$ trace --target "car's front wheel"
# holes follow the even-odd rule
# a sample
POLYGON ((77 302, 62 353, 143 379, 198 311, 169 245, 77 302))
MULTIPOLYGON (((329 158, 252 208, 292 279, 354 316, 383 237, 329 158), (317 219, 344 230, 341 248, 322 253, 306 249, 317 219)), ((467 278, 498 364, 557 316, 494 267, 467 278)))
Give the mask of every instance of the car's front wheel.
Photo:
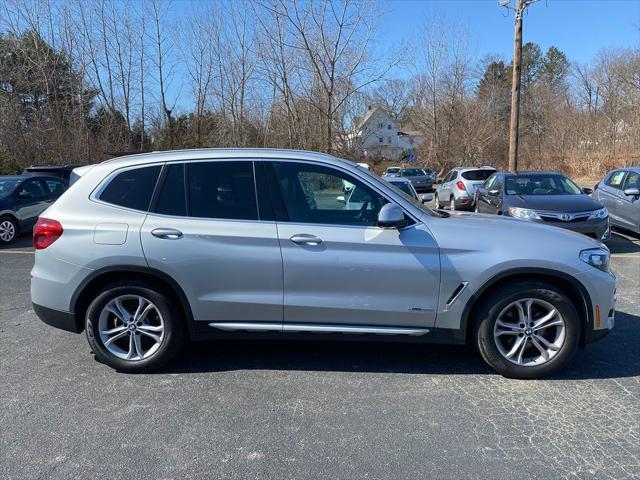
POLYGON ((441 206, 438 195, 436 192, 434 200, 435 204, 435 209, 440 209, 441 207, 441 206))
POLYGON ((124 282, 107 286, 100 292, 89 306, 86 317, 86 332, 89 343, 98 360, 120 371, 133 372, 145 372, 160 368, 173 358, 184 342, 184 330, 180 315, 170 298, 162 289, 140 282, 124 282))
POLYGON ((486 362, 498 372, 506 377, 527 379, 544 377, 555 372, 568 362, 574 354, 578 346, 580 335, 580 321, 576 310, 570 299, 561 291, 545 283, 528 282, 511 285, 503 288, 486 301, 479 312, 476 333, 476 343, 481 355, 486 362))

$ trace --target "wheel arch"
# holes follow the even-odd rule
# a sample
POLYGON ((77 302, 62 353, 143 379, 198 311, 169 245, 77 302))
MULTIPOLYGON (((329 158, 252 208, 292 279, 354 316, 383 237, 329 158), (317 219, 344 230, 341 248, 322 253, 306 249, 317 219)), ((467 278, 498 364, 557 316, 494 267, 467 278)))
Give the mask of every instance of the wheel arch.
POLYGON ((486 281, 471 297, 467 303, 463 312, 461 328, 465 335, 465 339, 467 343, 472 339, 475 325, 473 318, 474 313, 480 308, 495 288, 521 281, 541 281, 555 287, 567 295, 575 307, 579 315, 581 328, 580 339, 580 346, 584 347, 586 343, 586 332, 593 324, 593 306, 587 290, 583 284, 568 274, 554 270, 542 268, 518 268, 502 272, 486 281))
POLYGON ((97 292, 109 284, 121 280, 141 280, 152 284, 163 290, 172 297, 183 312, 188 332, 192 335, 193 317, 191 308, 187 298, 181 287, 172 277, 161 271, 150 267, 124 266, 110 266, 95 271, 83 281, 73 294, 71 301, 71 310, 74 314, 78 333, 84 329, 84 316, 89 305, 97 292))

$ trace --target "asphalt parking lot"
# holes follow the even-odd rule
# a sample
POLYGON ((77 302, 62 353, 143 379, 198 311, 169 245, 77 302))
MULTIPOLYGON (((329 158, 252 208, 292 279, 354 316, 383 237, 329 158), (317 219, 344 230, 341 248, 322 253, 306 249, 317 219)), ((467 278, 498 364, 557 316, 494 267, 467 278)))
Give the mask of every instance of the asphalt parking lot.
POLYGON ((303 342, 222 342, 193 344, 166 371, 146 375, 122 375, 95 361, 83 336, 62 332, 42 324, 31 311, 28 275, 34 259, 28 238, 0 252, 0 478, 32 478, 270 478, 625 478, 640 477, 640 239, 616 235, 611 243, 612 267, 618 278, 618 311, 615 330, 600 342, 580 351, 567 369, 552 379, 537 381, 506 380, 489 370, 470 348, 445 346, 303 342))

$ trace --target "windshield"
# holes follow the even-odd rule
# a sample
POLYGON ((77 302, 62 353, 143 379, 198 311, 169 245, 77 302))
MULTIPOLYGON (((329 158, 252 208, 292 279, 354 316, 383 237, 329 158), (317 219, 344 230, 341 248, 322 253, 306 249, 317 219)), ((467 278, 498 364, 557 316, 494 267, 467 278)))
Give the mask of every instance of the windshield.
POLYGON ((390 182, 391 184, 405 193, 411 196, 412 197, 417 199, 417 196, 415 192, 412 188, 410 183, 406 182, 390 182))
POLYGON ((14 190, 16 186, 20 181, 16 179, 0 179, 0 198, 5 198, 9 196, 14 190))
POLYGON ((544 174, 540 175, 514 176, 506 178, 506 195, 577 195, 583 193, 581 189, 571 180, 568 177, 560 175, 547 175, 544 174))
POLYGON ((425 174, 423 170, 416 168, 410 168, 408 169, 403 169, 402 171, 402 175, 405 176, 424 176, 425 174))
POLYGON ((482 169, 484 170, 474 170, 466 171, 461 174, 464 179, 472 181, 484 181, 490 177, 496 170, 492 170, 482 169))

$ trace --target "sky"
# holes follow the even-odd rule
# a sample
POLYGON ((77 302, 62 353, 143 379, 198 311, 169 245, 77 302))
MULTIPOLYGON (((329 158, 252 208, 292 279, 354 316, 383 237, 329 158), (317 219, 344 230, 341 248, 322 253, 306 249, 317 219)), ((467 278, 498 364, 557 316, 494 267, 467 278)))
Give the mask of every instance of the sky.
MULTIPOLYGON (((572 62, 586 63, 592 60, 600 50, 606 47, 640 48, 640 0, 540 0, 530 6, 524 18, 523 40, 538 43, 544 52, 552 45, 563 51, 572 62)), ((473 52, 478 58, 488 54, 497 54, 510 61, 513 54, 514 12, 499 7, 496 0, 389 0, 382 3, 386 9, 380 21, 379 39, 383 42, 400 43, 403 38, 420 29, 426 17, 437 15, 449 21, 459 21, 468 27, 473 52)), ((515 5, 515 0, 511 0, 511 5, 515 5)))

